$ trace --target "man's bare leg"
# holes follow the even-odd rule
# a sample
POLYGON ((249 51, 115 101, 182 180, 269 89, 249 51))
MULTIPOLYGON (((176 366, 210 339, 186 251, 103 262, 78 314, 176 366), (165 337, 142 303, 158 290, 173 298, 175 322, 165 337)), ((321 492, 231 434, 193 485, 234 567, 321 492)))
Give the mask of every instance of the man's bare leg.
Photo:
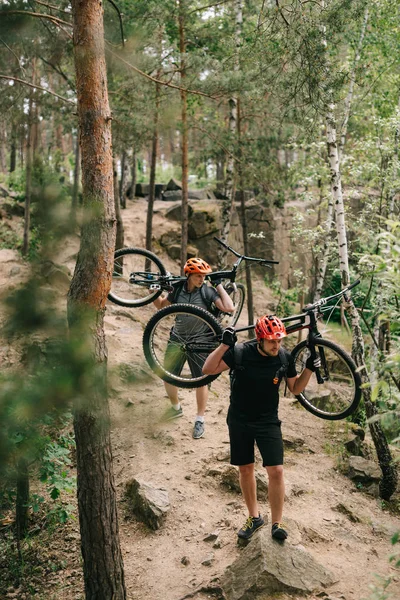
POLYGON ((283 469, 283 465, 268 467, 266 467, 269 481, 268 490, 268 495, 271 511, 271 520, 272 524, 282 522, 282 518, 285 492, 283 469))
POLYGON ((255 481, 254 463, 251 464, 239 466, 239 480, 244 500, 246 504, 248 510, 249 516, 258 517, 259 515, 259 511, 257 499, 256 480, 255 481))

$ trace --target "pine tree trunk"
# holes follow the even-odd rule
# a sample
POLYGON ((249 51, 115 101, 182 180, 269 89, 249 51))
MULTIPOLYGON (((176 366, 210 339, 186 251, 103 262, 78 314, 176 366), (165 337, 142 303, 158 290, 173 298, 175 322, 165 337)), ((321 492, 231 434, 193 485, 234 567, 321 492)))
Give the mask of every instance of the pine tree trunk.
MULTIPOLYGON (((24 223, 22 253, 24 256, 27 255, 29 248, 30 226, 30 210, 32 186, 32 174, 33 152, 32 144, 33 126, 32 128, 33 120, 33 90, 29 97, 28 117, 27 124, 26 157, 26 171, 25 194, 24 223)), ((35 76, 33 73, 33 81, 35 80, 35 76)))
POLYGON ((23 458, 18 462, 17 469, 16 504, 16 526, 17 540, 20 541, 26 534, 28 526, 28 515, 29 493, 29 472, 27 463, 23 458))
POLYGON ((127 172, 128 167, 127 154, 124 149, 122 153, 121 166, 121 177, 119 187, 119 197, 120 205, 122 209, 126 209, 126 197, 127 177, 128 173, 127 172))
MULTIPOLYGON (((227 198, 223 200, 221 208, 221 230, 220 235, 221 239, 227 243, 229 235, 232 216, 235 204, 236 187, 235 184, 235 161, 234 154, 237 153, 237 142, 238 98, 232 96, 229 100, 229 129, 231 138, 233 142, 231 145, 232 151, 227 158, 224 196, 227 198)), ((234 71, 239 72, 240 66, 239 57, 239 53, 242 41, 242 26, 243 22, 242 5, 242 0, 235 0, 235 54, 234 71)), ((219 245, 217 250, 218 264, 219 268, 223 268, 225 264, 227 251, 223 246, 219 245)))
MULTIPOLYGON (((114 200, 116 220, 116 233, 115 250, 118 250, 124 247, 124 234, 123 221, 121 213, 120 199, 119 194, 119 186, 118 177, 115 158, 113 160, 113 178, 114 200)), ((118 262, 118 264, 114 265, 114 269, 118 269, 121 275, 123 271, 122 257, 118 262)))
MULTIPOLYGON (((158 126, 159 114, 160 92, 160 85, 157 82, 155 92, 155 107, 153 121, 153 131, 152 146, 150 166, 149 197, 148 202, 146 224, 146 239, 145 246, 150 252, 152 249, 152 229, 153 215, 155 196, 156 171, 158 148, 158 126)), ((157 78, 161 75, 158 73, 157 78)))
MULTIPOLYGON (((240 193, 240 212, 243 238, 244 254, 249 257, 249 247, 245 200, 244 186, 243 167, 241 159, 242 158, 241 151, 241 123, 240 102, 238 99, 237 127, 238 147, 238 163, 237 168, 240 193)), ((254 308, 253 299, 252 284, 250 264, 246 261, 245 266, 247 299, 248 319, 248 324, 251 325, 254 323, 254 308)), ((249 331, 249 336, 251 335, 249 331)))
POLYGON ((80 167, 80 162, 81 158, 80 153, 79 128, 78 127, 77 132, 75 150, 75 154, 74 177, 73 184, 72 199, 70 217, 71 224, 74 226, 77 220, 77 214, 79 191, 80 167))
POLYGON ((187 258, 188 232, 188 135, 187 112, 187 92, 185 91, 186 83, 186 66, 185 55, 186 51, 185 30, 185 0, 179 0, 179 37, 180 59, 180 79, 181 89, 180 93, 181 99, 181 119, 182 123, 181 140, 182 181, 181 230, 181 252, 180 256, 181 268, 181 274, 183 274, 183 268, 187 258))
POLYGON ((131 182, 130 186, 131 190, 130 199, 134 201, 136 193, 137 170, 137 154, 135 145, 133 145, 132 150, 131 174, 131 182))
POLYGON ((10 141, 11 141, 10 148, 10 167, 9 169, 10 173, 15 171, 16 167, 17 150, 16 137, 16 128, 14 120, 13 120, 11 124, 11 128, 10 141))
POLYGON ((74 409, 74 427, 76 442, 78 502, 86 600, 126 600, 122 555, 120 550, 116 496, 113 471, 110 432, 110 419, 107 392, 107 352, 104 330, 104 315, 107 296, 111 283, 115 242, 115 220, 111 134, 111 118, 108 100, 107 76, 104 52, 103 6, 96 0, 73 0, 74 52, 82 161, 82 184, 84 217, 81 233, 81 243, 76 265, 68 296, 68 320, 72 342, 91 356, 97 368, 84 374, 91 379, 83 398, 78 394, 74 409))
MULTIPOLYGON (((331 190, 335 208, 342 288, 349 284, 349 274, 347 240, 344 207, 341 183, 339 154, 336 139, 336 126, 332 110, 327 114, 327 132, 328 154, 331 176, 331 190)), ((369 421, 369 427, 382 473, 379 489, 381 498, 388 500, 395 491, 397 486, 397 472, 393 462, 388 444, 380 423, 377 419, 376 421, 369 421)), ((356 364, 359 368, 362 381, 365 385, 363 391, 367 419, 375 418, 378 413, 376 405, 371 399, 371 381, 365 365, 365 355, 364 342, 358 313, 351 299, 348 305, 353 334, 352 354, 356 364)))

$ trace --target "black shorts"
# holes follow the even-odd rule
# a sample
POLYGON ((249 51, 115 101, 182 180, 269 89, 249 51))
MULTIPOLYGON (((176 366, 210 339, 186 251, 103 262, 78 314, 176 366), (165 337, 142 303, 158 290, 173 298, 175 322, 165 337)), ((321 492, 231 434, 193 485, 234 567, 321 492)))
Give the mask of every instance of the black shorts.
POLYGON ((172 334, 168 342, 164 358, 164 368, 171 373, 178 376, 181 374, 185 362, 189 362, 188 363, 192 377, 203 377, 202 368, 207 357, 207 353, 201 354, 197 353, 193 355, 186 351, 183 347, 181 341, 177 341, 172 334))
POLYGON ((277 466, 283 464, 283 442, 281 430, 281 422, 273 423, 268 423, 263 426, 259 424, 254 425, 240 422, 228 417, 227 421, 229 430, 230 441, 231 463, 233 465, 240 466, 250 464, 255 462, 254 448, 256 443, 262 456, 263 466, 277 466))

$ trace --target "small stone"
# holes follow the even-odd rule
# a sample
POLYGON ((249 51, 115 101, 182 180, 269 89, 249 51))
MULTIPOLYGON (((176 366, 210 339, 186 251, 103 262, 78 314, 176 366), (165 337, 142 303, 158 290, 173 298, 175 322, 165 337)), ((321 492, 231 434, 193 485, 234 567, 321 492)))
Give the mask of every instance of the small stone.
POLYGON ((200 563, 204 566, 211 566, 214 560, 214 555, 213 553, 209 555, 200 563))
POLYGON ((190 563, 190 561, 188 557, 187 556, 183 556, 181 560, 181 563, 185 566, 189 565, 190 563))

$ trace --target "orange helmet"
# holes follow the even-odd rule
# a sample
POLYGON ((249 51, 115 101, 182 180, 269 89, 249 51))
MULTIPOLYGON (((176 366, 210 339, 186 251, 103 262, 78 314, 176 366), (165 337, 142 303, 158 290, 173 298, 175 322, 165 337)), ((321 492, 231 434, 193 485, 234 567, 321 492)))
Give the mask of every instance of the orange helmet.
POLYGON ((212 270, 208 263, 202 259, 198 258, 191 258, 187 260, 184 266, 184 273, 188 276, 191 274, 208 274, 212 272, 212 270))
POLYGON ((255 327, 255 333, 258 341, 263 339, 270 340, 279 340, 287 335, 285 327, 282 321, 278 317, 274 316, 265 315, 257 320, 255 327))

